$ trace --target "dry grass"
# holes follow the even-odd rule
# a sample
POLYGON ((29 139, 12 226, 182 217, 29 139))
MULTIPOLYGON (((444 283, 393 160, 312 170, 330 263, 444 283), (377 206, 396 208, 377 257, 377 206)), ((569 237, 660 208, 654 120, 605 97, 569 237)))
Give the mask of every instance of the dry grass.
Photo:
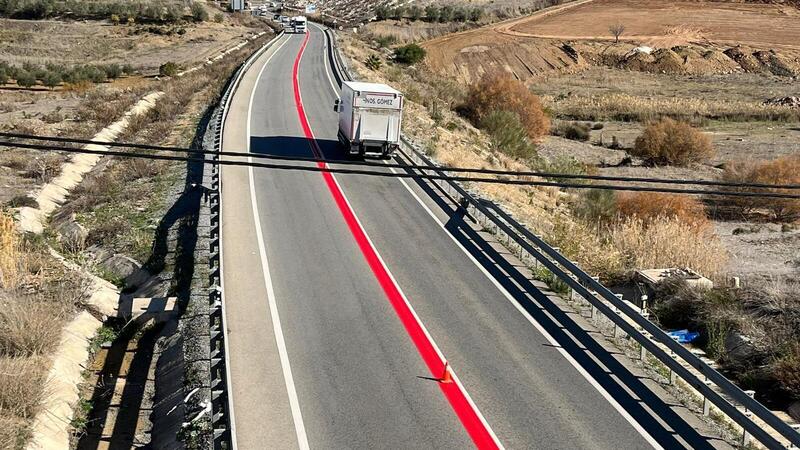
POLYGON ((0 354, 15 356, 32 356, 44 354, 52 350, 58 342, 64 315, 57 304, 30 299, 22 297, 3 302, 0 311, 0 354))
POLYGON ((627 270, 650 268, 663 268, 676 267, 691 268, 707 276, 715 276, 722 272, 726 264, 728 255, 718 237, 709 228, 698 228, 681 220, 661 216, 649 222, 635 217, 624 219, 609 228, 609 243, 623 256, 624 266, 627 270))
POLYGON ((642 134, 636 139, 634 148, 629 152, 633 155, 643 158, 653 164, 666 164, 684 166, 693 163, 705 162, 717 154, 708 136, 690 126, 688 123, 675 121, 669 118, 665 118, 659 121, 648 124, 642 134))
POLYGON ((562 253, 579 264, 582 269, 592 275, 600 276, 605 279, 612 279, 620 277, 626 270, 623 255, 614 247, 609 245, 604 235, 604 229, 590 225, 586 222, 565 218, 555 221, 552 231, 545 236, 546 241, 552 245, 560 248, 562 253))
POLYGON ((43 388, 46 384, 47 370, 47 361, 42 358, 23 358, 2 356, 0 360, 0 412, 16 416, 23 419, 32 419, 37 412, 46 392, 43 388))
MULTIPOLYGON (((725 182, 744 183, 775 184, 800 184, 800 155, 792 155, 769 161, 760 161, 744 160, 727 163, 721 178, 725 182)), ((760 211, 766 211, 773 219, 781 221, 792 221, 800 219, 800 200, 793 199, 763 198, 743 198, 731 198, 726 200, 728 204, 738 209, 745 214, 750 214, 760 211)), ((725 188, 732 191, 751 190, 777 193, 792 194, 797 192, 786 189, 762 189, 740 188, 725 188)))
POLYGON ((20 275, 18 269, 18 263, 20 256, 20 237, 18 232, 15 227, 12 217, 4 213, 0 213, 0 288, 8 289, 16 287, 20 275))
POLYGON ((0 448, 9 449, 20 450, 25 448, 25 444, 29 438, 30 432, 28 428, 28 421, 15 416, 0 413, 0 448))
POLYGON ((594 95, 572 95, 565 97, 543 96, 544 104, 560 117, 578 120, 613 120, 646 122, 664 117, 670 117, 677 120, 696 120, 700 118, 734 121, 800 121, 800 112, 788 107, 736 100, 717 100, 697 98, 664 97, 650 98, 620 93, 594 95))

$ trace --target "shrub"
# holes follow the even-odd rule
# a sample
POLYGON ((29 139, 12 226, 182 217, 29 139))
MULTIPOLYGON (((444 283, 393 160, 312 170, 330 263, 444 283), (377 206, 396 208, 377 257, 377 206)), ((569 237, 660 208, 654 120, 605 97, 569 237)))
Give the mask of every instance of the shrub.
POLYGON ((23 70, 19 70, 16 75, 16 82, 19 86, 29 88, 36 84, 36 79, 34 75, 30 72, 23 70))
POLYGON ((426 57, 426 52, 423 48, 416 44, 412 43, 398 48, 395 50, 394 55, 396 61, 403 64, 415 64, 422 61, 426 57))
POLYGON ((576 200, 572 203, 571 208, 574 214, 578 217, 590 223, 605 224, 609 223, 617 217, 617 199, 614 191, 598 189, 583 189, 578 194, 576 200))
POLYGON ((649 223, 660 217, 675 219, 685 224, 702 228, 709 227, 711 223, 707 217, 704 205, 696 198, 686 195, 649 192, 619 192, 616 196, 616 208, 620 216, 624 218, 630 218, 635 217, 649 223))
POLYGON ((122 68, 118 64, 114 63, 115 64, 110 64, 103 67, 106 77, 110 79, 114 79, 119 78, 122 74, 122 68))
POLYGON ((459 7, 454 9, 453 16, 453 20, 457 22, 466 22, 469 16, 467 10, 462 7, 459 7))
POLYGON ((124 64, 122 67, 122 72, 126 75, 130 75, 134 73, 136 71, 135 70, 131 64, 124 64))
POLYGON ((390 18, 392 12, 389 7, 383 5, 376 7, 375 12, 377 20, 386 20, 390 18))
POLYGON ((214 22, 218 23, 222 23, 224 19, 224 15, 221 13, 216 13, 213 18, 214 22))
POLYGON ((48 71, 45 75, 42 80, 43 85, 52 89, 57 86, 61 83, 61 76, 59 72, 48 71))
POLYGON ((418 21, 422 18, 423 12, 421 7, 417 5, 412 5, 409 9, 409 18, 414 21, 418 21))
POLYGON ((379 35, 374 37, 374 40, 380 48, 385 48, 396 43, 397 39, 394 35, 379 35))
POLYGON ((431 22, 435 22, 439 20, 440 14, 440 10, 438 6, 433 5, 429 5, 425 7, 425 17, 427 21, 431 22))
POLYGON ((590 128, 587 124, 576 122, 569 122, 567 123, 561 123, 554 131, 555 135, 564 137, 571 140, 582 141, 584 142, 589 140, 590 136, 590 128))
POLYGON ((482 18, 483 14, 483 10, 480 8, 474 8, 469 11, 469 20, 475 22, 479 21, 482 18))
POLYGON ((0 85, 3 85, 7 83, 9 79, 9 77, 5 69, 6 68, 0 68, 0 85))
POLYGON ((120 21, 121 20, 119 15, 117 14, 111 14, 110 19, 111 23, 115 25, 119 25, 120 21))
POLYGON ((525 159, 534 159, 537 155, 536 148, 530 141, 518 115, 509 111, 494 111, 484 117, 480 125, 489 134, 492 146, 496 150, 516 158, 525 159))
MULTIPOLYGON (((781 184, 800 184, 800 155, 790 155, 770 161, 757 162, 748 160, 742 160, 729 163, 725 165, 725 169, 721 177, 721 181, 736 183, 781 184)), ((743 213, 751 213, 762 209, 768 211, 772 218, 783 221, 790 221, 800 219, 800 200, 792 199, 742 197, 729 197, 724 201, 729 205, 739 209, 743 213)), ((725 187, 724 190, 732 192, 747 191, 782 193, 789 194, 797 191, 784 189, 747 188, 725 187)))
POLYGON ((94 83, 101 83, 106 81, 107 77, 105 71, 97 67, 93 66, 85 66, 83 69, 84 76, 90 81, 94 83))
POLYGON ((175 63, 170 61, 163 64, 159 67, 159 76, 165 76, 174 77, 178 72, 178 65, 175 63))
POLYGON ((510 111, 517 114, 530 139, 535 142, 544 136, 550 129, 550 122, 544 111, 540 99, 521 82, 505 72, 497 72, 486 75, 478 82, 470 86, 464 110, 466 114, 474 124, 480 124, 484 118, 493 111, 502 110, 510 111))
POLYGON ((641 157, 654 164, 668 164, 684 166, 690 163, 706 161, 716 154, 709 137, 684 122, 678 122, 668 118, 665 118, 657 122, 650 123, 636 140, 634 148, 631 152, 634 156, 641 157))
POLYGON ((204 7, 199 3, 196 2, 191 4, 191 13, 192 17, 195 22, 202 22, 207 21, 209 17, 208 13, 204 7))
POLYGON ((782 386, 789 394, 794 401, 800 399, 800 343, 795 342, 790 345, 789 350, 781 357, 777 359, 773 365, 773 369, 775 377, 782 386))
POLYGON ((451 21, 453 17, 454 11, 453 7, 448 5, 444 5, 439 11, 439 23, 445 23, 451 21))
POLYGON ((382 65, 382 62, 380 58, 376 55, 371 55, 366 59, 365 64, 369 69, 375 71, 379 70, 382 65))

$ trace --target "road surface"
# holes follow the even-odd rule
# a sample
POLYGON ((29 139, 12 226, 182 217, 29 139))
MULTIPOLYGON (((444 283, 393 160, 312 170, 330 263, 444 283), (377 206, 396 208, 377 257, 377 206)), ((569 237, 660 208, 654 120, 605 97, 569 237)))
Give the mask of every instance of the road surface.
MULTIPOLYGON (((429 197, 424 185, 398 179, 226 166, 222 170, 222 219, 223 275, 236 440, 240 449, 277 448, 559 448, 628 449, 721 446, 721 441, 705 438, 690 419, 653 392, 552 304, 512 267, 504 267, 494 248, 484 242, 451 210, 429 197)), ((336 92, 327 57, 325 35, 314 25, 307 35, 284 35, 251 66, 234 95, 224 129, 223 150, 258 154, 341 157, 336 140, 337 118, 333 108, 336 92)))

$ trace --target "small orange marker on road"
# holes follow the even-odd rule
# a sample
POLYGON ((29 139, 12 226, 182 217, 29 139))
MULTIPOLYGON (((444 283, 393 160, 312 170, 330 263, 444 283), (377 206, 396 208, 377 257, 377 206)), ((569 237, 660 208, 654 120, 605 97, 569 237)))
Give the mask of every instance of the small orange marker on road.
POLYGON ((452 383, 453 379, 451 373, 449 369, 449 362, 446 361, 445 364, 443 374, 441 378, 439 380, 440 383, 452 383))

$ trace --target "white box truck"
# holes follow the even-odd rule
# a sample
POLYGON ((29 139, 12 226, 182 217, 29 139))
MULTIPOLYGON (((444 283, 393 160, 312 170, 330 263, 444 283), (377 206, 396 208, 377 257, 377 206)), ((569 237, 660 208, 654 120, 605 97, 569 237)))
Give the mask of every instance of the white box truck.
POLYGON ((399 91, 384 84, 345 81, 342 86, 340 99, 336 101, 334 110, 339 113, 339 122, 338 139, 349 155, 357 156, 374 155, 388 157, 399 147, 404 97, 399 91))
POLYGON ((307 18, 304 16, 296 16, 291 18, 290 23, 290 27, 293 33, 298 33, 305 34, 307 31, 307 18))

